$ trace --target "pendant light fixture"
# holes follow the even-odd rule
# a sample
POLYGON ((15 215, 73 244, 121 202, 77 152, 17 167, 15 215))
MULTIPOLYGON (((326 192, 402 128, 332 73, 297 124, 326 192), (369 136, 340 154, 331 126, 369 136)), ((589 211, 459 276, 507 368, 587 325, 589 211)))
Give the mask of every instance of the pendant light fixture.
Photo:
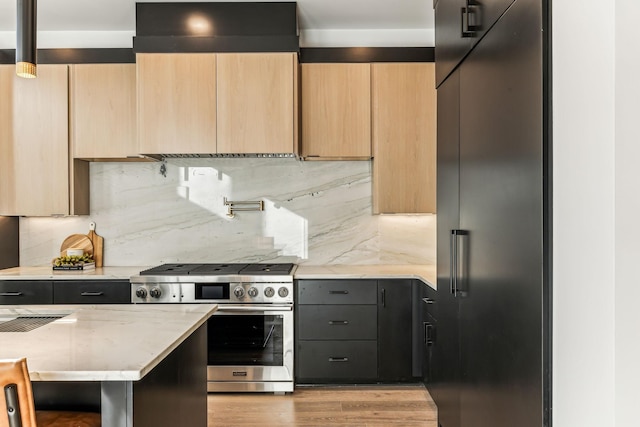
POLYGON ((37 51, 36 44, 36 33, 37 29, 36 22, 37 13, 36 8, 36 0, 17 0, 17 33, 16 56, 16 72, 19 77, 28 78, 36 78, 37 51))

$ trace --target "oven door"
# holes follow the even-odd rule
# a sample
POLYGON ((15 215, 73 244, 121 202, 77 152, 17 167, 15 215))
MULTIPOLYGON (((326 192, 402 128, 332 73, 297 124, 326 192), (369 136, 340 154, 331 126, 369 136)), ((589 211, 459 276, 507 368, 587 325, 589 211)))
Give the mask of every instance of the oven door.
POLYGON ((264 305, 220 304, 217 311, 208 321, 207 327, 208 341, 208 391, 293 391, 293 305, 264 305))

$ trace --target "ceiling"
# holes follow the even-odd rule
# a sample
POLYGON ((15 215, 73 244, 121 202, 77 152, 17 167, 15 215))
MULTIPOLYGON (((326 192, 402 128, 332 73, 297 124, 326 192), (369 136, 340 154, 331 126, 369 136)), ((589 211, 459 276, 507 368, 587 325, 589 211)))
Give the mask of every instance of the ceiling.
MULTIPOLYGON (((297 0, 302 45, 317 46, 325 45, 362 46, 387 45, 410 46, 433 46, 433 32, 434 20, 431 0, 297 0)), ((78 46, 77 32, 86 32, 85 45, 93 40, 103 48, 106 39, 112 38, 115 44, 131 43, 130 39, 135 33, 135 0, 37 0, 38 16, 38 47, 94 47, 90 46, 78 46), (69 41, 65 42, 64 34, 70 34, 69 41)), ((0 48, 15 48, 16 0, 0 0, 0 48)), ((182 2, 198 0, 171 0, 168 2, 182 2)), ((239 2, 247 0, 223 0, 227 2, 239 2)), ((116 45, 109 47, 131 47, 116 45)), ((164 0, 153 0, 160 3, 164 0)))

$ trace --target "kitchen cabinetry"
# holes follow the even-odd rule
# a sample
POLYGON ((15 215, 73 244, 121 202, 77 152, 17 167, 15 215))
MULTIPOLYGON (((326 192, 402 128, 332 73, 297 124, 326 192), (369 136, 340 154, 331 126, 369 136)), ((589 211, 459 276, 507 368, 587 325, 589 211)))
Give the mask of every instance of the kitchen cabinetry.
POLYGON ((390 382, 411 380, 412 355, 411 350, 411 280, 301 280, 297 282, 296 333, 296 378, 299 383, 390 382))
POLYGON ((216 152, 216 55, 211 53, 197 54, 188 53, 174 54, 145 54, 136 54, 137 80, 138 136, 139 150, 140 154, 199 154, 216 152))
POLYGON ((51 281, 0 281, 0 305, 7 305, 43 304, 51 304, 53 301, 53 285, 51 281))
POLYGON ((2 95, 0 102, 4 114, 0 116, 2 132, 0 142, 3 168, 0 172, 0 199, 1 215, 47 216, 54 215, 89 214, 89 168, 87 163, 79 160, 70 160, 69 150, 68 113, 68 65, 39 65, 37 79, 23 79, 15 76, 14 65, 0 65, 0 80, 2 95))
POLYGON ((378 284, 378 381, 412 381, 412 336, 411 332, 412 318, 412 280, 380 280, 378 284))
POLYGON ((298 66, 296 53, 222 53, 217 55, 217 153, 297 153, 298 135, 298 66))
POLYGON ((301 65, 302 109, 302 128, 301 151, 302 157, 309 159, 371 159, 371 65, 367 63, 306 63, 301 65))
POLYGON ((127 304, 131 302, 130 285, 129 280, 79 280, 57 281, 36 280, 32 281, 24 280, 5 280, 0 282, 0 305, 50 304, 127 304))
POLYGON ((131 288, 129 280, 84 280, 80 281, 53 281, 53 304, 127 304, 131 302, 131 288))
POLYGON ((434 63, 374 63, 372 67, 372 114, 373 136, 373 213, 434 213, 436 209, 435 200, 436 160, 436 97, 434 83, 434 63))
POLYGON ((415 318, 416 322, 414 326, 414 344, 419 361, 419 366, 420 374, 423 382, 432 395, 431 384, 436 381, 440 368, 434 355, 438 344, 437 303, 437 291, 421 281, 414 281, 416 299, 414 301, 415 318))
POLYGON ((75 64, 70 66, 70 77, 71 145, 73 149, 73 157, 88 160, 127 160, 140 159, 138 152, 136 116, 136 64, 75 64))
POLYGON ((513 2, 514 0, 446 0, 437 2, 434 6, 435 12, 435 46, 436 68, 436 83, 438 87, 479 41, 513 2))
POLYGON ((542 3, 535 0, 517 0, 438 89, 438 293, 437 344, 433 353, 438 373, 428 387, 438 407, 439 423, 442 427, 496 427, 545 425, 549 415, 548 337, 544 324, 549 315, 547 302, 548 278, 543 255, 549 253, 546 217, 548 210, 544 125, 542 3))
POLYGON ((449 274, 452 266, 450 257, 452 230, 458 230, 460 217, 459 198, 460 150, 459 144, 460 108, 460 71, 455 71, 438 89, 438 148, 437 152, 438 166, 437 194, 438 200, 437 261, 437 304, 439 308, 437 331, 437 342, 433 350, 433 363, 437 368, 433 371, 437 377, 429 379, 427 387, 438 408, 439 420, 442 427, 460 427, 460 387, 461 373, 459 356, 460 352, 459 333, 459 300, 453 292, 452 279, 449 274))

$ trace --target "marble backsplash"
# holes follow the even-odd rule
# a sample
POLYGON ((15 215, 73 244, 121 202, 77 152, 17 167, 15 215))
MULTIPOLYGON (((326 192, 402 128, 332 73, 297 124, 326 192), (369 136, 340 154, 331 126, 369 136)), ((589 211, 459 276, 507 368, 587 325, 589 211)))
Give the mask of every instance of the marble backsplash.
POLYGON ((46 265, 58 254, 61 242, 70 234, 88 232, 91 220, 97 223, 97 232, 104 237, 104 264, 110 266, 149 266, 170 262, 295 262, 301 264, 422 264, 435 262, 436 215, 372 215, 371 188, 371 162, 359 161, 302 162, 292 159, 169 159, 166 164, 166 177, 160 173, 161 163, 92 163, 90 167, 91 191, 91 215, 53 218, 20 218, 20 266, 46 265), (238 212, 234 218, 228 218, 224 198, 234 201, 264 200, 264 212, 238 212))

